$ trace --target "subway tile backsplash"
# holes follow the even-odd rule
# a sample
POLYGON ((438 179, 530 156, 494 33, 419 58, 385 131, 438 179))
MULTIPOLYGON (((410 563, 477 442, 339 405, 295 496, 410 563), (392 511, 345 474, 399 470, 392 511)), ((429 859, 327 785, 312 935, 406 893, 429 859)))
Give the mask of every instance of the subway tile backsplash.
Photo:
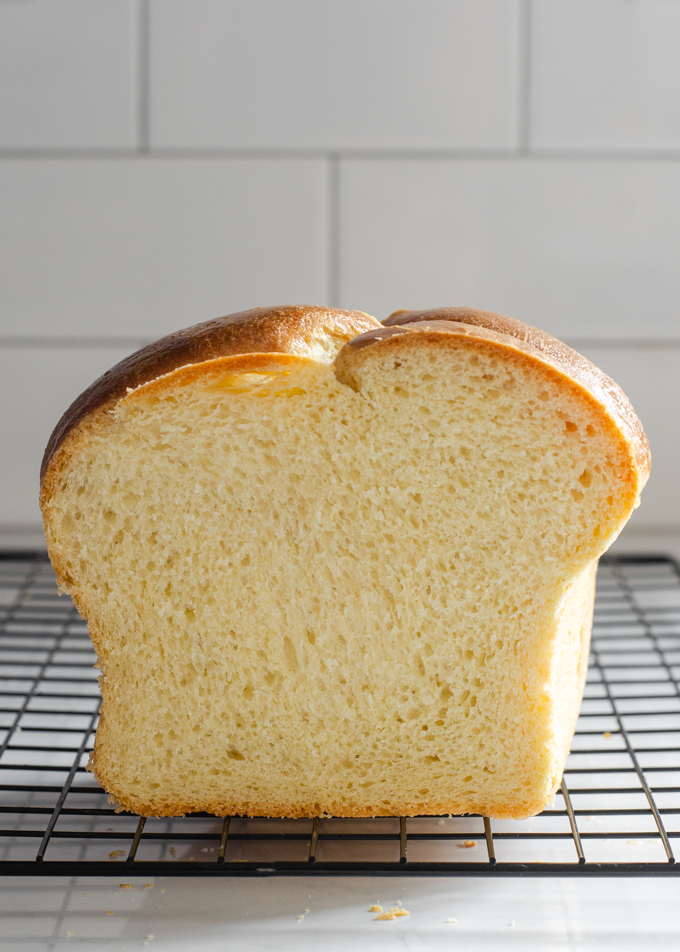
POLYGON ((235 310, 265 304, 304 302, 359 308, 382 318, 396 307, 465 304, 507 312, 573 342, 626 388, 649 432, 654 473, 634 521, 638 531, 680 525, 677 492, 680 385, 680 3, 670 0, 243 0, 0 0, 0 438, 0 525, 37 522, 37 467, 50 430, 73 396, 142 340, 235 310))
POLYGON ((663 339, 674 333, 671 315, 678 315, 680 295, 680 178, 678 165, 662 161, 546 161, 527 159, 346 160, 341 164, 341 213, 340 282, 343 306, 363 307, 382 318, 397 308, 438 306, 453 301, 513 315, 566 339, 663 339))
POLYGON ((327 165, 316 159, 109 159, 46 159, 0 161, 0 305, 3 314, 2 333, 17 336, 49 336, 59 332, 71 337, 158 336, 211 317, 252 306, 295 300, 323 300, 327 294, 326 254, 327 165))
POLYGON ((133 0, 15 0, 0 3, 0 148, 133 148, 137 143, 138 43, 138 9, 133 0))
POLYGON ((535 147, 548 149, 625 150, 680 149, 680 4, 675 0, 533 0, 531 23, 531 142, 535 147))
POLYGON ((504 0, 350 0, 151 0, 150 45, 151 144, 160 147, 232 147, 340 149, 353 148, 512 148, 516 143, 517 3, 504 0))

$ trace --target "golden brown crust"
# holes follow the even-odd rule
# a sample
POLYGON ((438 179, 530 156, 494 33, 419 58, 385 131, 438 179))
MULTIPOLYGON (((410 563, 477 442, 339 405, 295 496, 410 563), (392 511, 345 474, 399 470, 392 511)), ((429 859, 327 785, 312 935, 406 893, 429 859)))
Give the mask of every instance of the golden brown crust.
POLYGON ((254 309, 237 313, 181 330, 153 343, 124 359, 101 377, 79 396, 62 417, 52 434, 45 452, 41 469, 41 481, 54 455, 69 433, 91 413, 101 407, 115 404, 127 391, 171 372, 180 367, 226 356, 248 353, 283 353, 314 357, 324 346, 329 337, 343 343, 355 336, 380 325, 376 319, 362 312, 310 306, 280 306, 254 309))
MULTIPOLYGON (((639 474, 640 491, 648 479, 651 463, 649 444, 641 423, 628 399, 615 382, 579 353, 543 331, 505 315, 463 307, 453 308, 438 308, 422 311, 398 310, 382 322, 385 328, 402 328, 421 323, 450 323, 472 326, 503 336, 523 345, 521 349, 549 362, 588 391, 603 405, 629 439, 639 474)), ((351 343, 359 348, 364 340, 380 339, 380 333, 368 332, 351 343)))

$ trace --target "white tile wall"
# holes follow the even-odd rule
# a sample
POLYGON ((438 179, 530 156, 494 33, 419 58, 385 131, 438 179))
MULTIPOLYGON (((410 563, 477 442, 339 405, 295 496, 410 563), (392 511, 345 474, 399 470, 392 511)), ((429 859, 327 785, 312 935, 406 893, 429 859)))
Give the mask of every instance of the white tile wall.
POLYGON ((104 160, 81 159, 0 161, 0 305, 3 335, 159 336, 181 327, 247 307, 276 303, 321 302, 327 297, 326 238, 327 167, 322 160, 158 160, 141 158, 104 160))
POLYGON ((343 307, 362 307, 382 319, 396 308, 464 304, 507 313, 565 338, 664 338, 678 335, 680 317, 680 164, 657 161, 425 160, 343 160, 341 171, 341 215, 340 282, 343 307))
POLYGON ((38 349, 0 348, 0 448, 0 525, 35 523, 40 521, 38 502, 40 464, 49 436, 62 414, 79 393, 109 368, 127 355, 130 349, 60 349, 38 349))
POLYGON ((533 0, 531 28, 531 86, 532 98, 531 139, 533 145, 542 148, 628 149, 680 149, 680 4, 675 0, 533 0))
POLYGON ((77 392, 139 340, 258 303, 304 301, 357 307, 382 317, 397 307, 465 303, 510 313, 573 340, 628 391, 651 436, 654 473, 628 533, 680 531, 678 434, 680 421, 680 8, 678 0, 261 0, 0 0, 0 525, 36 522, 37 469, 49 430, 77 392), (32 348, 16 347, 27 336, 32 348))
POLYGON ((151 0, 151 142, 155 146, 338 148, 509 148, 515 144, 517 102, 517 0, 245 0, 151 0))
POLYGON ((137 4, 131 0, 15 0, 0 3, 0 148, 132 147, 137 143, 137 4))

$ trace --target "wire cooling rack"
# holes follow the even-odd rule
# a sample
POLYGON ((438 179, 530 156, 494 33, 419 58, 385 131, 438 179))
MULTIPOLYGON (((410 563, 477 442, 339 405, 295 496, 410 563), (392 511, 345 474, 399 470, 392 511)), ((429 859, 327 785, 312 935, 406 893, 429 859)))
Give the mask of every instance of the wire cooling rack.
POLYGON ((93 665, 95 658, 85 626, 67 597, 58 598, 54 574, 43 552, 0 552, 0 874, 133 876, 174 875, 313 875, 322 874, 496 875, 678 875, 672 843, 680 837, 680 566, 666 557, 603 558, 599 572, 592 648, 585 697, 562 785, 551 807, 529 821, 497 821, 478 816, 354 819, 271 820, 198 814, 176 819, 145 819, 115 811, 85 766, 96 728, 100 697, 93 665))

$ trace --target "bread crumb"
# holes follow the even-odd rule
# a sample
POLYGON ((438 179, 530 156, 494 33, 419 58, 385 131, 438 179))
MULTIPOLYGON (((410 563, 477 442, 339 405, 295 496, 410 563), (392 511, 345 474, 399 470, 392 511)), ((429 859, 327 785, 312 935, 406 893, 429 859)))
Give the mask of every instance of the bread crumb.
POLYGON ((153 940, 154 938, 154 934, 148 934, 146 938, 148 939, 146 940, 153 940))
POLYGON ((512 928, 515 927, 515 921, 513 920, 508 923, 508 927, 512 928))
POLYGON ((120 886, 121 889, 133 889, 135 888, 133 884, 129 883, 121 883, 120 886))
POLYGON ((392 906, 388 912, 384 912, 376 917, 376 921, 383 920, 389 920, 410 915, 409 911, 400 906, 392 906))
POLYGON ((628 846, 629 845, 636 845, 634 846, 640 845, 640 841, 636 839, 632 839, 627 841, 628 846))
POLYGON ((154 887, 154 883, 152 881, 151 883, 147 883, 145 884, 145 888, 152 888, 154 887))
POLYGON ((164 891, 164 888, 161 888, 160 891, 162 893, 164 893, 165 889, 164 891))
POLYGON ((71 938, 74 934, 75 936, 75 931, 73 930, 68 930, 66 933, 67 938, 71 938))
POLYGON ((112 915, 114 914, 113 910, 109 910, 107 913, 108 915, 112 915))
POLYGON ((120 856, 126 855, 125 854, 125 850, 121 849, 117 850, 115 850, 110 853, 109 854, 109 858, 114 859, 120 856))
POLYGON ((174 857, 176 855, 174 846, 170 846, 169 849, 170 854, 174 857))
POLYGON ((378 913, 383 911, 383 907, 379 904, 375 904, 370 906, 369 911, 372 912, 376 912, 378 913))
POLYGON ((447 923, 457 923, 457 919, 455 918, 448 918, 444 921, 447 923))
POLYGON ((606 739, 610 739, 612 735, 610 731, 606 731, 603 733, 603 737, 606 739))
POLYGON ((477 843, 476 841, 472 840, 466 840, 458 844, 460 848, 472 848, 476 847, 477 843))

